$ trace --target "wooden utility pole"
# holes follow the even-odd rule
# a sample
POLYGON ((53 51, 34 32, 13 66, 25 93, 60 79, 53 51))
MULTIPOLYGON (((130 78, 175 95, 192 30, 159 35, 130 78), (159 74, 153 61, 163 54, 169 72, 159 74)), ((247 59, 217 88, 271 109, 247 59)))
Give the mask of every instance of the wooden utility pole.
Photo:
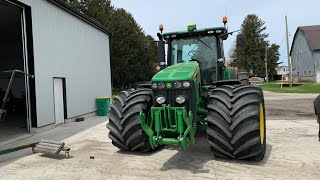
POLYGON ((292 87, 292 66, 289 47, 289 42, 288 31, 287 16, 285 16, 286 31, 286 35, 287 49, 288 66, 289 70, 289 79, 290 87, 292 87))
POLYGON ((268 82, 268 72, 267 61, 267 57, 268 53, 267 55, 268 48, 268 45, 266 45, 265 54, 265 70, 266 78, 266 82, 268 82))

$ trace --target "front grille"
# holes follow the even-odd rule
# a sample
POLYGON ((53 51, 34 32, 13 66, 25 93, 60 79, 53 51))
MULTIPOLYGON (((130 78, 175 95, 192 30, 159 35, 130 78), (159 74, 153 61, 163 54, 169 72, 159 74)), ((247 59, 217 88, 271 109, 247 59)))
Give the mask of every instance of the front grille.
POLYGON ((165 104, 169 104, 172 107, 178 107, 185 106, 187 111, 187 112, 191 110, 194 115, 195 113, 195 89, 193 83, 192 83, 190 87, 187 89, 155 89, 153 90, 154 98, 154 106, 162 106, 157 103, 156 102, 156 98, 159 96, 163 96, 167 99, 166 100, 165 104), (182 95, 186 98, 186 102, 183 104, 178 104, 175 100, 178 95, 182 95))

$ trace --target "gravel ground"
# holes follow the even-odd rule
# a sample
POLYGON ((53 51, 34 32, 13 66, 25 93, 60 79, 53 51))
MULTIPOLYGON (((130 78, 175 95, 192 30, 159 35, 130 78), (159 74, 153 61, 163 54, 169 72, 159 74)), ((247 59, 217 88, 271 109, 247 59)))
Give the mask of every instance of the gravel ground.
POLYGON ((314 99, 317 97, 317 94, 302 94, 290 93, 284 94, 265 91, 264 93, 267 119, 270 120, 299 120, 312 119, 316 119, 313 104, 314 99))
POLYGON ((29 155, 14 161, 0 168, 0 179, 97 179, 215 179, 320 179, 320 144, 317 137, 318 127, 314 120, 312 101, 316 95, 282 94, 265 92, 265 99, 267 115, 267 151, 264 160, 260 162, 252 162, 232 160, 227 160, 219 158, 215 158, 210 152, 205 136, 201 135, 196 138, 196 144, 191 146, 186 150, 182 150, 174 146, 166 146, 160 150, 150 154, 128 153, 118 151, 107 137, 107 130, 104 122, 94 127, 88 129, 64 140, 71 149, 71 159, 64 159, 64 156, 53 156, 37 154, 29 155), (94 159, 89 158, 94 155, 94 159))

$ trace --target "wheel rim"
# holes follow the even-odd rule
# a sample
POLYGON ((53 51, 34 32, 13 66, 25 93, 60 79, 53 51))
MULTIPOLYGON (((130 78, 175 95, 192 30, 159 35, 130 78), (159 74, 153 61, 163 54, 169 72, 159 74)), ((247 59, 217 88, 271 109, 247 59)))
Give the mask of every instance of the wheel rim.
POLYGON ((263 105, 264 104, 260 103, 260 134, 261 144, 265 143, 264 142, 265 130, 264 120, 265 122, 264 117, 263 105))

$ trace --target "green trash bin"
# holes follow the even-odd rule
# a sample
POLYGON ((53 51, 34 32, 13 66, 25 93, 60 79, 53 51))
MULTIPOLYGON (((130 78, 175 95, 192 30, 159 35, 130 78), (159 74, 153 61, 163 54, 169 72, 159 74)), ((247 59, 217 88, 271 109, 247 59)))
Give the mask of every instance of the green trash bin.
POLYGON ((99 96, 101 97, 97 97, 98 113, 99 116, 107 116, 108 112, 108 108, 110 103, 110 98, 107 96, 99 96))

